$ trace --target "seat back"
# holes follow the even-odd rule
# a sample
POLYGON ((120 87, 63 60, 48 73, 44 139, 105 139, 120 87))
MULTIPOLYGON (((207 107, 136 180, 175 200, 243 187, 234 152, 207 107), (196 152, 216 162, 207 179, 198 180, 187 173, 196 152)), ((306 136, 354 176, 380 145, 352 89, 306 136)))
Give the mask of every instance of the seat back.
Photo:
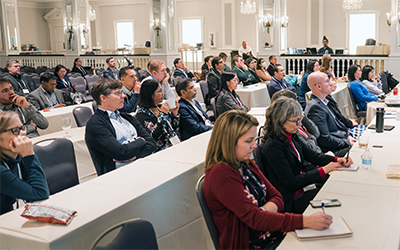
POLYGON ((206 99, 206 95, 208 94, 209 90, 207 81, 200 81, 199 83, 200 85, 200 87, 202 94, 204 102, 206 99))
POLYGON ((79 77, 71 77, 70 80, 73 86, 75 83, 75 89, 79 92, 81 92, 85 97, 86 93, 86 84, 85 79, 81 76, 77 76, 79 77))
POLYGON ((86 76, 87 83, 88 85, 88 89, 90 93, 90 91, 92 86, 99 78, 99 76, 97 75, 92 75, 90 76, 86 76))
POLYGON ((182 77, 178 76, 179 77, 173 77, 172 80, 172 84, 170 85, 175 86, 176 86, 179 81, 182 80, 182 77))
POLYGON ((75 107, 73 110, 73 114, 78 127, 82 127, 86 126, 86 124, 91 117, 92 115, 92 110, 88 107, 83 106, 81 107, 75 107))
POLYGON ((156 236, 154 229, 152 225, 149 221, 138 219, 133 219, 118 224, 105 231, 94 243, 91 249, 97 250, 104 249, 158 249, 158 246, 156 236), (111 242, 106 245, 102 244, 102 240, 108 235, 116 230, 121 229, 115 238, 111 242))
POLYGON ((388 84, 387 74, 383 72, 379 75, 381 76, 382 90, 385 94, 389 93, 390 92, 388 84))
POLYGON ((37 75, 36 75, 32 77, 32 80, 34 89, 36 89, 41 86, 40 77, 37 75))
POLYGON ((262 152, 262 147, 265 145, 262 143, 261 142, 253 152, 254 160, 256 164, 259 167, 260 171, 265 175, 263 176, 267 176, 267 174, 265 168, 265 167, 262 162, 262 156, 261 158, 262 152))
POLYGON ((218 250, 219 242, 219 232, 213 220, 211 212, 209 208, 208 207, 205 197, 204 198, 203 187, 204 175, 202 175, 199 179, 196 185, 196 192, 199 203, 208 229, 213 242, 216 250, 217 248, 218 250))
POLYGON ((216 99, 215 97, 210 100, 210 104, 211 104, 215 119, 219 118, 218 117, 216 106, 216 99))
POLYGON ((49 189, 51 195, 79 184, 75 155, 73 144, 70 140, 62 138, 58 138, 56 139, 49 139, 40 141, 36 143, 33 147, 34 151, 40 162, 46 177, 49 189), (37 145, 46 141, 50 141, 53 140, 50 144, 43 146, 37 145))

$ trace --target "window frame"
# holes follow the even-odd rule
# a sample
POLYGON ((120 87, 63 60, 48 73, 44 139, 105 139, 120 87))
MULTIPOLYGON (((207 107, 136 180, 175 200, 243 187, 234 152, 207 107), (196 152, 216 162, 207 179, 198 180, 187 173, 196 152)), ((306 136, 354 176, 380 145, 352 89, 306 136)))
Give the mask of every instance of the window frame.
POLYGON ((179 30, 179 43, 181 47, 183 43, 183 33, 182 35, 183 29, 183 21, 185 20, 189 20, 200 19, 201 23, 201 42, 205 44, 203 45, 207 45, 204 42, 204 16, 192 16, 188 17, 179 17, 179 26, 178 24, 179 30))
POLYGON ((115 20, 113 21, 114 29, 114 41, 115 45, 114 46, 117 50, 118 46, 118 42, 117 27, 117 23, 130 22, 132 23, 132 31, 133 37, 132 50, 135 44, 135 37, 136 39, 135 30, 136 32, 135 24, 135 20, 133 19, 122 19, 120 20, 115 20))

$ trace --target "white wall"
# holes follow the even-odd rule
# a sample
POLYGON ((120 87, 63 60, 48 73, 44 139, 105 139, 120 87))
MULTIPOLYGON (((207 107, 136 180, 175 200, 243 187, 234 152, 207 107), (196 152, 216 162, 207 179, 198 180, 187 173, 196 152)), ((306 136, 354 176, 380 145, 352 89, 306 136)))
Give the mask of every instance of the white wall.
POLYGON ((41 50, 51 50, 51 45, 49 27, 47 22, 43 18, 44 15, 48 13, 52 9, 37 8, 31 7, 33 6, 27 7, 18 5, 18 14, 20 31, 21 41, 21 45, 29 44, 33 44, 41 50))
MULTIPOLYGON (((335 48, 346 48, 346 24, 345 13, 342 8, 342 0, 323 0, 323 10, 322 15, 324 20, 323 25, 322 32, 329 40, 330 47, 335 48)), ((307 41, 307 15, 311 14, 307 7, 307 0, 288 0, 288 7, 287 11, 289 17, 288 36, 288 47, 304 48, 308 46, 307 41)), ((386 12, 390 11, 391 7, 391 0, 363 0, 363 5, 362 10, 379 10, 380 14, 379 27, 379 34, 377 40, 378 43, 390 44, 390 38, 389 27, 386 23, 386 12)), ((322 36, 320 39, 320 46, 322 46, 322 36)), ((316 22, 319 20, 312 20, 312 22, 316 22)))

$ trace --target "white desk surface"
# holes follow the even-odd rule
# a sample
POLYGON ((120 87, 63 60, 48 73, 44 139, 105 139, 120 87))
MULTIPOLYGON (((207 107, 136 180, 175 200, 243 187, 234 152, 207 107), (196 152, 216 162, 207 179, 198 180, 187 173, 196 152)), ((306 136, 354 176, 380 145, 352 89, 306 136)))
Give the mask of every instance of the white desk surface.
POLYGON ((266 107, 270 105, 270 98, 267 87, 266 86, 267 82, 262 82, 264 83, 259 83, 243 87, 242 89, 238 87, 235 91, 239 96, 246 106, 250 109, 254 107, 266 107))

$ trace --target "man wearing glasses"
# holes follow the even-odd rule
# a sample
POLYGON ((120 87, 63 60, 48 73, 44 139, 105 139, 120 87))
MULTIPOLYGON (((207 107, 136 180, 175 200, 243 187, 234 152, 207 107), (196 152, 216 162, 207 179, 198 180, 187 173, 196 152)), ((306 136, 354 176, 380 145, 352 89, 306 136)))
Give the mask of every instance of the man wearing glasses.
POLYGON ((39 110, 48 109, 58 108, 66 106, 62 91, 56 88, 56 78, 53 73, 43 73, 40 78, 41 86, 32 92, 27 96, 27 100, 36 108, 39 110))
POLYGON ((284 79, 285 75, 285 71, 282 65, 278 64, 274 64, 274 73, 272 78, 269 84, 267 85, 269 94, 272 99, 273 94, 283 89, 287 89, 297 94, 297 92, 294 86, 293 86, 284 79))
POLYGON ((310 99, 306 106, 305 113, 308 118, 314 122, 320 131, 320 135, 317 140, 318 141, 318 145, 324 153, 330 151, 334 152, 335 156, 342 157, 348 152, 355 141, 349 134, 348 129, 335 115, 333 111, 329 109, 328 102, 329 102, 326 98, 332 91, 331 87, 332 83, 326 74, 321 72, 315 72, 310 74, 307 80, 307 83, 312 92, 310 99))
POLYGON ((46 118, 32 105, 27 101, 25 97, 17 95, 18 94, 14 93, 13 87, 9 80, 4 78, 0 78, 0 111, 12 111, 18 114, 20 121, 25 125, 27 130, 26 133, 29 138, 39 136, 39 133, 37 131, 37 126, 41 129, 46 129, 48 126, 48 122, 46 118))
POLYGON ((4 78, 9 79, 13 87, 15 93, 20 96, 25 96, 29 94, 32 91, 29 85, 23 80, 22 79, 20 73, 20 65, 18 61, 13 59, 7 61, 6 66, 7 70, 8 68, 8 73, 6 74, 4 78))
POLYGON ((115 79, 107 78, 103 78, 95 82, 91 90, 91 95, 99 107, 87 123, 85 133, 85 140, 98 175, 103 174, 125 165, 139 158, 142 158, 154 152, 156 148, 156 144, 153 138, 140 124, 135 117, 128 114, 121 114, 118 110, 124 106, 124 101, 125 95, 122 90, 122 83, 115 79))
POLYGON ((225 67, 225 63, 221 57, 214 57, 211 62, 212 66, 212 67, 210 71, 207 76, 207 82, 209 90, 205 101, 206 105, 210 105, 210 100, 217 95, 218 92, 221 84, 221 79, 222 71, 223 73, 225 67))

